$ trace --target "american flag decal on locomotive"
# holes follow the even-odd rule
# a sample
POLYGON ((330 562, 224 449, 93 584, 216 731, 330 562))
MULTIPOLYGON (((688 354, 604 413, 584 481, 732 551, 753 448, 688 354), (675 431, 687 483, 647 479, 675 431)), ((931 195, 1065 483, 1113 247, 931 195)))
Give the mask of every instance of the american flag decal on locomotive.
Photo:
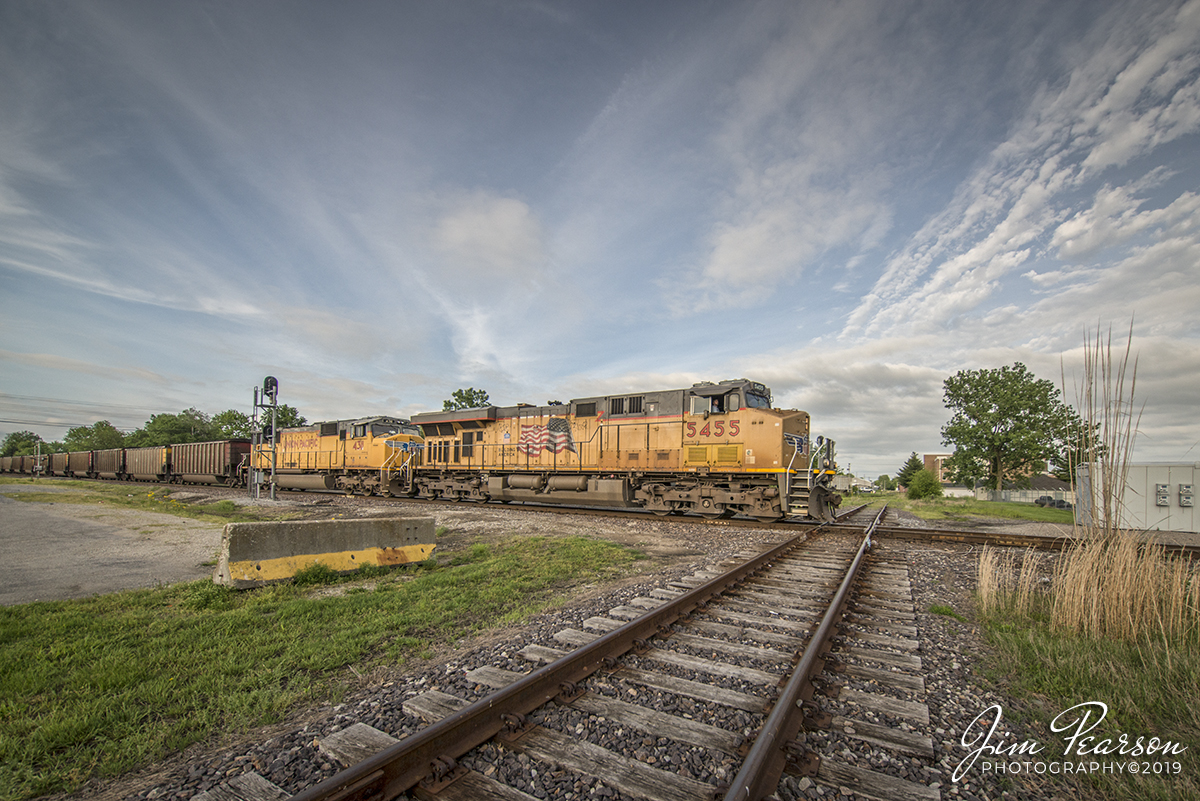
POLYGON ((522 425, 518 446, 518 451, 532 456, 538 454, 544 449, 557 454, 564 451, 576 452, 568 421, 564 418, 552 418, 546 426, 536 425, 528 426, 522 425))

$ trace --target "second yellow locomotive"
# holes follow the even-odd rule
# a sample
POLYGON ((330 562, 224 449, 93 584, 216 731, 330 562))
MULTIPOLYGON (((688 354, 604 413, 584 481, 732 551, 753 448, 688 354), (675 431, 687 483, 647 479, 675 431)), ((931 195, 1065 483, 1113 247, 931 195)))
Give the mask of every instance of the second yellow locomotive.
MULTIPOLYGON (((389 417, 370 417, 361 419, 333 421, 278 431, 275 453, 275 482, 278 487, 301 489, 337 489, 348 493, 405 495, 413 485, 413 470, 417 463, 422 441, 419 429, 407 421, 389 417)), ((271 450, 265 446, 255 446, 250 466, 267 474, 271 469, 271 450)))

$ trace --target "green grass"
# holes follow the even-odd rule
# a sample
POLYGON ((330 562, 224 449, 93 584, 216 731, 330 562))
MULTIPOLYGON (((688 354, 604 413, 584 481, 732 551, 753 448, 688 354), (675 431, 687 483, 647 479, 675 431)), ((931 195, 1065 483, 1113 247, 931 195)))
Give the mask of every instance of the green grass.
POLYGON ((929 609, 929 613, 950 617, 960 622, 968 622, 966 618, 953 610, 953 608, 947 605, 932 605, 929 609))
POLYGON ((900 493, 877 493, 872 495, 861 495, 848 498, 844 503, 848 506, 866 502, 868 507, 877 508, 885 503, 892 509, 908 511, 926 520, 969 520, 975 518, 1001 518, 1073 524, 1073 510, 1051 509, 1024 503, 979 501, 972 498, 942 498, 923 500, 910 500, 900 493))
MULTIPOLYGON (((1149 639, 1131 642, 1092 639, 1050 629, 1043 608, 1023 617, 1006 610, 983 619, 985 637, 992 647, 987 677, 1026 705, 1022 713, 1035 720, 1049 759, 1061 758, 1065 745, 1062 734, 1051 733, 1050 721, 1059 713, 1081 702, 1103 702, 1110 708, 1106 719, 1090 734, 1113 737, 1126 733, 1132 743, 1139 737, 1157 737, 1187 746, 1188 750, 1176 756, 1135 758, 1118 754, 1083 757, 1087 760, 1118 762, 1182 762, 1183 774, 1166 777, 1114 775, 1085 775, 1076 778, 1079 790, 1086 798, 1177 801, 1200 798, 1200 784, 1196 761, 1200 756, 1200 711, 1194 699, 1200 698, 1200 649, 1195 641, 1169 642, 1149 639)), ((1005 708, 1005 718, 1019 716, 1005 708)))
MULTIPOLYGON (((493 549, 479 543, 441 567, 434 559, 401 569, 372 571, 373 587, 356 584, 344 593, 316 598, 311 585, 281 584, 241 593, 204 581, 72 601, 27 604, 0 609, 0 794, 1 801, 72 791, 92 776, 115 776, 213 735, 281 721, 297 705, 336 701, 348 685, 351 666, 359 671, 380 665, 401 665, 430 657, 436 648, 488 628, 515 622, 555 604, 566 587, 578 581, 610 578, 628 569, 642 555, 612 543, 580 538, 517 538, 493 549)), ((313 577, 314 583, 345 582, 346 577, 313 577)))
POLYGON ((162 513, 209 522, 222 523, 288 519, 293 514, 274 510, 267 511, 257 507, 239 506, 230 499, 200 504, 189 504, 170 498, 172 492, 202 490, 203 487, 189 487, 185 489, 163 485, 73 480, 16 478, 0 477, 0 485, 20 484, 47 487, 46 491, 24 491, 7 495, 14 499, 30 503, 99 504, 162 513))

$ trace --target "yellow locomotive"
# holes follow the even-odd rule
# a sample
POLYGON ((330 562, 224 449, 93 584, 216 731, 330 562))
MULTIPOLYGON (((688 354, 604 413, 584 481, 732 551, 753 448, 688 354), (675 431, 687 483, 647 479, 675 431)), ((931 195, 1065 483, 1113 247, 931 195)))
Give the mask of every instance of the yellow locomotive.
POLYGON ((766 521, 792 515, 829 520, 842 498, 831 489, 833 442, 811 442, 807 412, 772 408, 770 390, 759 383, 741 379, 697 384, 685 389, 584 398, 541 406, 488 407, 414 415, 412 422, 420 425, 426 442, 408 492, 424 497, 463 500, 523 501, 642 508, 661 514, 695 512, 710 518, 741 513, 766 521))
MULTIPOLYGON (((406 420, 388 417, 369 417, 360 419, 325 422, 301 427, 284 429, 278 432, 275 451, 275 480, 278 487, 302 489, 338 489, 350 494, 405 494, 413 483, 413 473, 421 448, 420 430, 406 420)), ((272 452, 267 445, 258 445, 251 454, 251 467, 266 473, 271 472, 272 452)))

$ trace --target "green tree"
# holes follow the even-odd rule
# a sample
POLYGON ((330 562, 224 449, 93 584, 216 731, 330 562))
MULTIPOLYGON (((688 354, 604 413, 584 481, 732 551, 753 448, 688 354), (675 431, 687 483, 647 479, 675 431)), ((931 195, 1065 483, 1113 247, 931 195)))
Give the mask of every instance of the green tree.
POLYGON ((36 452, 37 444, 43 441, 41 437, 35 433, 27 430, 9 433, 0 446, 0 456, 30 455, 36 452))
POLYGON ((276 423, 278 429, 301 427, 307 425, 307 419, 298 413, 297 409, 286 404, 279 404, 276 410, 276 423))
POLYGON ((251 431, 250 417, 244 413, 235 409, 229 409, 213 415, 211 423, 220 439, 249 438, 251 431))
POLYGON ((63 447, 69 451, 79 451, 113 449, 123 447, 125 436, 107 420, 101 420, 90 426, 80 426, 69 429, 63 439, 63 447))
POLYGON ((452 394, 452 398, 444 401, 443 410, 450 411, 460 409, 478 408, 489 405, 489 397, 487 391, 468 388, 455 390, 452 394))
POLYGON ((155 415, 140 429, 131 433, 126 440, 127 445, 133 447, 157 446, 214 440, 220 438, 208 415, 193 408, 189 408, 177 414, 166 413, 155 415))
POLYGON ((1099 436, 1100 422, 1092 424, 1091 436, 1087 432, 1087 424, 1071 409, 1074 418, 1071 424, 1071 433, 1061 447, 1059 454, 1052 460, 1051 474, 1063 481, 1074 484, 1074 472, 1077 465, 1104 458, 1108 449, 1099 436))
POLYGON ((1024 478, 1047 461, 1067 461, 1068 444, 1076 440, 1083 424, 1075 411, 1061 401, 1053 382, 1036 378, 1021 362, 999 368, 962 371, 944 381, 944 403, 954 414, 942 430, 943 444, 955 446, 955 453, 948 462, 957 481, 969 486, 977 479, 984 479, 998 490, 1003 489, 1004 482, 1024 478))
POLYGON ((915 452, 912 452, 909 458, 904 465, 900 468, 896 477, 895 482, 898 487, 908 487, 914 475, 925 467, 922 461, 915 452))
POLYGON ((934 472, 927 469, 920 469, 913 475, 907 488, 906 497, 911 500, 940 497, 944 494, 941 484, 934 472))
POLYGON ((874 483, 882 491, 889 491, 894 490, 896 485, 894 480, 886 474, 881 474, 874 483))
MULTIPOLYGON (((277 430, 300 427, 307 424, 306 418, 298 413, 296 409, 286 404, 279 404, 275 409, 275 426, 277 430)), ((260 425, 265 428, 271 424, 271 409, 260 409, 260 425)), ((247 431, 251 427, 248 422, 247 431)))

